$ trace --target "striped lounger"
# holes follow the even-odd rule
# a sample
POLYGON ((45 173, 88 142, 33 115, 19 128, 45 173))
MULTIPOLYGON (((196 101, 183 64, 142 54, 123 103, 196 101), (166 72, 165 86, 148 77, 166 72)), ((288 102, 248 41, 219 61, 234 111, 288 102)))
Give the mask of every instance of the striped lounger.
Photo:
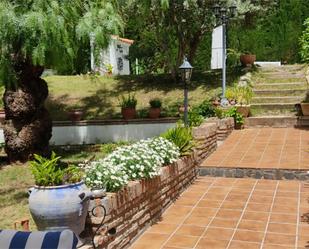
POLYGON ((77 237, 72 231, 68 230, 61 231, 57 232, 45 231, 47 232, 41 232, 37 231, 33 232, 28 232, 12 230, 0 230, 0 249, 76 249, 78 241, 77 237))

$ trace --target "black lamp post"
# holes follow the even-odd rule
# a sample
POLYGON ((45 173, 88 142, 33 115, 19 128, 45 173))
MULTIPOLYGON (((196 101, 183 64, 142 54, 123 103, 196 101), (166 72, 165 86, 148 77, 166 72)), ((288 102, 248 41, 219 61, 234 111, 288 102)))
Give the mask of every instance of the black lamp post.
POLYGON ((186 57, 184 57, 184 59, 183 63, 179 68, 181 71, 182 80, 184 84, 184 123, 187 128, 188 125, 188 84, 190 81, 193 69, 193 68, 189 62, 188 61, 186 57))
POLYGON ((226 49, 226 29, 228 21, 228 20, 236 15, 237 7, 235 3, 233 3, 228 9, 224 6, 220 6, 219 4, 215 4, 213 8, 215 16, 216 16, 218 23, 222 25, 222 30, 223 34, 222 35, 223 39, 222 44, 223 44, 222 55, 222 91, 221 106, 226 106, 228 105, 228 101, 225 96, 226 88, 226 56, 227 58, 226 49))

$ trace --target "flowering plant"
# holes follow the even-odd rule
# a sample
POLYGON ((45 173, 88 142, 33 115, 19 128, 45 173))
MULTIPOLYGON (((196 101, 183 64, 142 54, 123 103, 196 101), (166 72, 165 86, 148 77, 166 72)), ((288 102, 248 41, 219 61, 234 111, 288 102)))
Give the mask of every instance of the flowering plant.
POLYGON ((127 184, 129 180, 133 180, 145 178, 151 178, 157 175, 159 175, 161 166, 174 162, 179 156, 179 150, 175 145, 163 138, 155 138, 153 139, 142 140, 132 145, 119 148, 103 159, 93 162, 86 166, 86 176, 85 181, 87 185, 93 188, 106 188, 107 191, 117 191, 127 184))

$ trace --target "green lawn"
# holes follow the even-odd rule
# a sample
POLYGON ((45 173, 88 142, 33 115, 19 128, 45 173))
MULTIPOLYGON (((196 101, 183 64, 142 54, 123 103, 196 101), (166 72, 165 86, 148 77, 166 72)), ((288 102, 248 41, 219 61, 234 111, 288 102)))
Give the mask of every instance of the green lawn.
MULTIPOLYGON (((45 78, 48 83, 50 94, 47 102, 47 106, 51 113, 54 120, 68 120, 66 110, 76 106, 83 109, 85 112, 84 119, 94 119, 121 118, 120 112, 119 101, 120 96, 129 93, 134 93, 138 101, 137 108, 141 116, 147 115, 145 111, 149 105, 148 103, 151 98, 159 97, 163 102, 163 116, 173 116, 177 115, 177 107, 183 100, 183 85, 175 82, 165 75, 153 76, 136 76, 106 77, 102 76, 96 77, 92 77, 84 75, 78 75, 76 76, 49 76, 45 78)), ((206 99, 210 99, 221 94, 221 72, 213 73, 195 73, 189 88, 189 101, 191 106, 199 103, 206 99)), ((233 82, 238 78, 238 73, 230 73, 228 79, 229 84, 233 82)))

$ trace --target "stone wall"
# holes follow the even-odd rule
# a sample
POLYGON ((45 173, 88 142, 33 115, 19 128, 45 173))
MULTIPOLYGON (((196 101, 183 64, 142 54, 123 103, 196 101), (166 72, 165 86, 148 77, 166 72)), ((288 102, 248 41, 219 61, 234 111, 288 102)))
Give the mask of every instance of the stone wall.
POLYGON ((213 152, 216 150, 217 146, 217 137, 218 139, 217 132, 217 124, 215 123, 205 123, 200 126, 201 127, 195 128, 194 127, 192 132, 195 141, 195 145, 194 152, 196 156, 196 159, 199 164, 201 162, 213 152))
MULTIPOLYGON (((128 247, 137 237, 143 231, 160 217, 163 212, 183 191, 197 177, 198 167, 198 163, 211 154, 217 147, 218 138, 225 139, 231 132, 232 123, 230 119, 224 119, 204 123, 199 127, 193 129, 193 135, 196 141, 195 147, 193 153, 187 157, 183 157, 173 164, 162 168, 160 176, 152 179, 131 182, 123 190, 116 193, 108 193, 106 197, 102 198, 97 198, 90 201, 90 211, 96 206, 103 205, 107 211, 107 215, 104 222, 104 226, 95 237, 95 242, 98 248, 119 249, 128 247), (116 233, 111 235, 111 231, 116 233)), ((94 215, 89 212, 89 216, 87 220, 85 238, 89 240, 90 236, 99 228, 103 215, 102 209, 96 207, 94 215)), ((93 248, 88 242, 89 246, 85 245, 83 249, 93 248)))
POLYGON ((234 120, 231 116, 230 118, 225 118, 221 119, 215 118, 209 118, 203 123, 215 123, 217 127, 217 140, 220 141, 224 141, 231 133, 234 129, 234 120))

